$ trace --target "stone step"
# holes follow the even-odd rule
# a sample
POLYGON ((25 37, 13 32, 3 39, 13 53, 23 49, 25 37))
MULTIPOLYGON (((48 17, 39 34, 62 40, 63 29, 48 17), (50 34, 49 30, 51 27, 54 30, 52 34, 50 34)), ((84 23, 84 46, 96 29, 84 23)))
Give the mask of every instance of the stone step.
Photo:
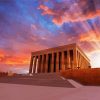
POLYGON ((72 88, 74 87, 69 81, 62 79, 60 75, 58 74, 53 73, 47 74, 48 73, 44 74, 35 74, 32 76, 27 75, 25 76, 20 76, 6 77, 1 77, 0 80, 1 83, 6 83, 17 84, 32 85, 44 86, 48 86, 63 87, 71 87, 69 88, 73 87, 72 88))
POLYGON ((39 79, 49 79, 62 80, 59 74, 53 73, 47 73, 49 74, 45 73, 44 74, 42 73, 40 74, 33 74, 32 76, 26 75, 28 76, 16 76, 16 78, 20 78, 33 79, 33 80, 36 79, 34 80, 39 79))

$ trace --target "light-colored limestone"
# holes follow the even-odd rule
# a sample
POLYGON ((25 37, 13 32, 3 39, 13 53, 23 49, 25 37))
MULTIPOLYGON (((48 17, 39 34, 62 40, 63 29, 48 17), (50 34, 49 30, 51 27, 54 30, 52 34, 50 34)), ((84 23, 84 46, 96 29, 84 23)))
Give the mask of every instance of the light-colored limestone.
POLYGON ((52 72, 59 72, 61 70, 76 69, 83 68, 81 69, 88 68, 89 68, 90 64, 90 60, 88 58, 80 48, 75 44, 71 44, 69 45, 61 46, 57 47, 44 50, 33 52, 32 53, 30 63, 29 73, 32 73, 32 69, 34 74, 36 71, 36 69, 38 73, 42 73, 47 72, 45 73, 52 72), (42 58, 40 60, 40 56, 41 54, 42 58), (50 64, 49 66, 47 65, 50 64), (44 56, 45 54, 45 58, 44 56), (65 52, 67 53, 64 53, 65 52))

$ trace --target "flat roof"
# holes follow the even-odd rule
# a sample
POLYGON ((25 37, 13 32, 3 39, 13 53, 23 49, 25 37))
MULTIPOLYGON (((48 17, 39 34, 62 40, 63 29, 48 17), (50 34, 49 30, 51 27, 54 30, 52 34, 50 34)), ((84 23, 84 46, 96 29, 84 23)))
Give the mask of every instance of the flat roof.
POLYGON ((59 51, 61 51, 58 49, 66 49, 66 46, 68 48, 72 48, 76 47, 76 43, 72 43, 74 44, 71 44, 60 46, 49 48, 37 51, 31 53, 34 53, 32 54, 37 53, 39 53, 50 52, 48 51, 53 52, 55 51, 55 49, 59 51))

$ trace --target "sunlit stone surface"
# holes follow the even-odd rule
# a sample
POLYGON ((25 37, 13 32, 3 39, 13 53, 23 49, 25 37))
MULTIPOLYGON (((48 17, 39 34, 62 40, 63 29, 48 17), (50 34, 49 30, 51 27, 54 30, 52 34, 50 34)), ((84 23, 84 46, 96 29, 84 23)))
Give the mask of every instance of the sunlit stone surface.
POLYGON ((80 47, 75 44, 68 44, 70 45, 61 46, 53 48, 48 49, 35 52, 32 52, 31 57, 29 72, 30 73, 45 73, 56 72, 60 72, 60 70, 76 69, 83 69, 90 68, 90 60, 88 58, 81 49, 80 47))
POLYGON ((0 83, 0 100, 100 100, 100 87, 94 87, 96 86, 92 87, 91 86, 87 87, 83 87, 85 86, 78 88, 66 88, 56 87, 52 87, 36 86, 24 85, 8 84, 0 83))

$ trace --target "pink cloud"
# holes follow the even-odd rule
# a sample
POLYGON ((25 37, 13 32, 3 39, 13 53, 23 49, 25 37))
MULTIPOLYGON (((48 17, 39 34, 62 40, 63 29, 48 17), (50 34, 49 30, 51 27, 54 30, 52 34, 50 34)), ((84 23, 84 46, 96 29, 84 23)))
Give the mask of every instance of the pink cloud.
POLYGON ((42 15, 47 15, 45 14, 54 15, 55 14, 52 9, 51 9, 44 5, 40 5, 38 9, 44 10, 43 11, 42 15))
POLYGON ((64 23, 68 22, 72 21, 70 22, 84 21, 88 19, 90 19, 100 15, 100 9, 97 9, 96 7, 97 3, 96 5, 94 1, 92 4, 89 0, 83 0, 79 1, 75 3, 67 4, 70 2, 64 1, 64 2, 60 4, 60 2, 58 5, 58 3, 54 5, 54 8, 49 8, 49 7, 42 4, 38 7, 43 11, 42 14, 43 15, 49 15, 53 17, 52 22, 56 24, 57 25, 62 25, 64 23))

